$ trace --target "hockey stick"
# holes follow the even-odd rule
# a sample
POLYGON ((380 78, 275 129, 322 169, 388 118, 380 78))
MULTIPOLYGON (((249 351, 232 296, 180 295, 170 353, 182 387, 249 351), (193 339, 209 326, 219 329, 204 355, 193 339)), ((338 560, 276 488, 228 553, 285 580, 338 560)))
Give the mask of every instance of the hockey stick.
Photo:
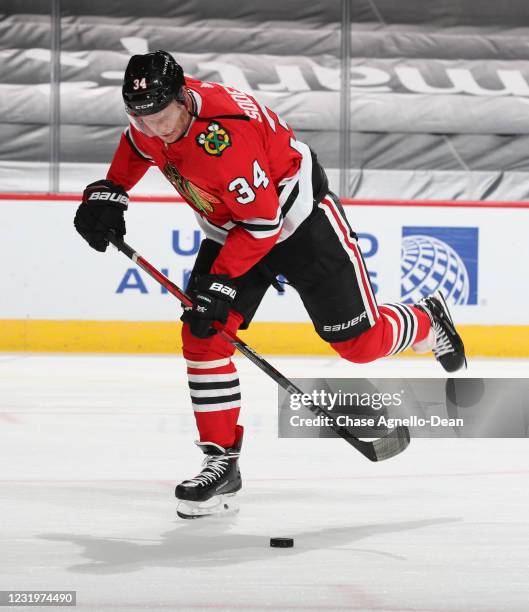
MULTIPOLYGON (((381 438, 370 441, 361 440, 355 436, 346 428, 337 424, 332 414, 324 408, 315 404, 311 404, 306 407, 316 415, 322 415, 329 418, 332 423, 330 427, 336 434, 344 439, 368 459, 374 462, 390 458, 402 452, 408 445, 410 441, 409 431, 407 427, 399 426, 389 431, 387 435, 381 438)), ((192 306, 192 300, 161 272, 155 268, 124 241, 111 232, 108 240, 121 252, 129 258, 186 306, 192 306)), ((304 393, 295 385, 237 336, 219 325, 218 333, 234 346, 286 391, 291 394, 299 394, 304 393)))

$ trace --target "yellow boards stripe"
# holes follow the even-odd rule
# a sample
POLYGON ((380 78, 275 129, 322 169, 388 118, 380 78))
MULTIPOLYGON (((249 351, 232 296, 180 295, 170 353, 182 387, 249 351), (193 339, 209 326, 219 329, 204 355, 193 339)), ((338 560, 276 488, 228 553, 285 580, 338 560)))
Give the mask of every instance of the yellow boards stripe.
MULTIPOLYGON (((129 353, 181 353, 180 322, 104 321, 56 320, 0 320, 0 352, 23 351, 129 353)), ((254 322, 249 330, 240 332, 241 338, 257 351, 264 354, 305 355, 334 355, 334 351, 318 337, 310 323, 254 322)), ((464 325, 458 327, 463 338, 469 356, 513 357, 529 357, 529 326, 498 326, 464 325)), ((405 355, 416 355, 411 351, 406 351, 405 355)))

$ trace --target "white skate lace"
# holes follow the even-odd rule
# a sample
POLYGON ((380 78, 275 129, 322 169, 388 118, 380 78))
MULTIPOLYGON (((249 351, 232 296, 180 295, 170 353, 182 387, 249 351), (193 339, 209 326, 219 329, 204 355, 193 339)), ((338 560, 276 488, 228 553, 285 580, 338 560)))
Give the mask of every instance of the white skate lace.
POLYGON ((434 330, 436 341, 435 345, 432 350, 436 358, 438 358, 446 354, 454 352, 454 350, 449 338, 443 328, 439 323, 434 323, 434 330))
POLYGON ((220 455, 222 456, 209 456, 204 459, 203 466, 206 466, 201 473, 191 479, 186 481, 186 485, 190 484, 195 486, 200 485, 206 485, 214 482, 216 477, 221 477, 225 471, 229 460, 226 456, 220 455))

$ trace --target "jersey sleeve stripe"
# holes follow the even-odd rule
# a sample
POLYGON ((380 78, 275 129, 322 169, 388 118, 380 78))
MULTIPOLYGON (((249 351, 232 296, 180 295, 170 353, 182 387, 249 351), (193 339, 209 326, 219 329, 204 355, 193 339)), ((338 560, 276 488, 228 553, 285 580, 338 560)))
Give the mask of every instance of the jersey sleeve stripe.
POLYGON ((272 229, 266 228, 260 228, 257 230, 251 230, 245 227, 244 228, 252 237, 258 239, 262 239, 269 238, 276 235, 281 231, 282 222, 272 229))
POLYGON ((291 236, 303 222, 313 211, 315 206, 312 182, 312 158, 309 147, 305 144, 292 138, 290 140, 290 146, 301 154, 301 163, 298 172, 292 176, 282 180, 279 185, 279 200, 285 221, 284 222, 281 235, 277 241, 284 240, 291 236))
POLYGON ((254 237, 260 239, 270 237, 281 231, 283 221, 283 217, 281 209, 278 209, 276 216, 273 220, 258 218, 254 218, 237 222, 238 225, 244 229, 254 237))
POLYGON ((224 244, 225 241, 228 234, 229 229, 236 226, 233 222, 229 222, 225 224, 221 227, 214 224, 210 221, 203 217, 195 211, 195 215, 200 228, 205 233, 206 237, 220 244, 224 244))
POLYGON ((284 203, 281 203, 282 199, 283 192, 287 192, 286 185, 280 193, 280 200, 283 217, 286 217, 299 195, 299 183, 297 180, 293 188, 290 193, 285 200, 284 203))
POLYGON ((236 222, 244 227, 249 227, 257 230, 262 227, 263 228, 271 229, 278 226, 282 221, 283 214, 280 208, 277 209, 276 215, 274 219, 252 218, 236 222))
POLYGON ((274 224, 249 223, 245 222, 240 222, 237 224, 245 229, 250 232, 255 232, 268 231, 280 228, 282 224, 282 219, 274 224))
POLYGON ((238 225, 257 238, 264 238, 263 233, 267 233, 267 236, 272 236, 279 231, 280 231, 283 224, 283 213, 280 207, 278 208, 274 219, 264 219, 257 217, 250 219, 246 219, 243 221, 237 221, 237 225, 238 225))
POLYGON ((219 230, 227 232, 234 227, 235 227, 236 223, 231 221, 225 222, 222 226, 220 225, 215 224, 208 219, 207 218, 203 218, 208 224, 219 230))

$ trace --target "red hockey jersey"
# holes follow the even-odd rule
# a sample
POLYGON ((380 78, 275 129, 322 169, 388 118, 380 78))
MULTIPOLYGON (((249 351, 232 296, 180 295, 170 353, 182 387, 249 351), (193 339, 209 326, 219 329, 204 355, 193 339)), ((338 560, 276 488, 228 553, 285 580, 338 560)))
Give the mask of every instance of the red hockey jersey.
POLYGON ((259 103, 251 96, 227 86, 186 78, 186 87, 194 103, 197 117, 193 119, 185 135, 175 143, 167 145, 157 137, 149 137, 130 124, 122 137, 106 177, 128 191, 140 180, 150 166, 156 165, 189 205, 194 209, 201 227, 207 236, 224 245, 211 269, 211 273, 237 277, 249 270, 279 241, 291 235, 312 210, 313 202, 311 177, 312 163, 309 147, 295 139, 293 132, 279 116, 259 103), (212 118, 221 115, 242 115, 248 116, 249 120, 233 118, 212 118))

